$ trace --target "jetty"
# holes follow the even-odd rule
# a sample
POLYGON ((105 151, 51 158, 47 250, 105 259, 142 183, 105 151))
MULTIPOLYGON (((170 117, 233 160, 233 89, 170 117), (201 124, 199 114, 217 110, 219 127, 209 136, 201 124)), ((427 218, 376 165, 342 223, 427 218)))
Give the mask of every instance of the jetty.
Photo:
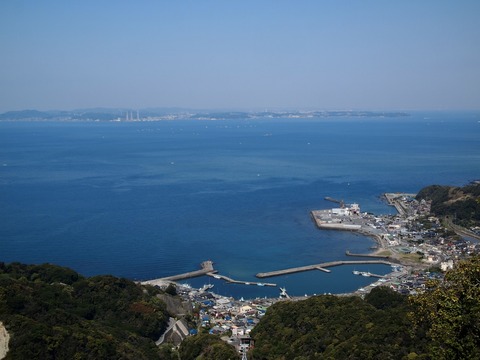
POLYGON ((325 272, 326 268, 343 265, 368 264, 375 264, 392 265, 392 263, 388 261, 384 260, 375 260, 357 261, 335 261, 323 263, 319 264, 296 267, 286 269, 274 271, 255 274, 257 278, 264 278, 278 276, 286 275, 294 273, 309 271, 314 270, 321 270, 325 272))
POLYGON ((342 200, 338 200, 331 197, 325 197, 324 199, 328 201, 340 204, 341 207, 344 207, 345 205, 344 201, 342 200))
POLYGON ((201 263, 201 269, 199 270, 185 273, 161 278, 145 281, 142 282, 142 284, 147 284, 156 285, 163 282, 173 282, 186 279, 203 276, 209 274, 209 273, 213 274, 217 272, 214 268, 212 261, 208 260, 201 263))

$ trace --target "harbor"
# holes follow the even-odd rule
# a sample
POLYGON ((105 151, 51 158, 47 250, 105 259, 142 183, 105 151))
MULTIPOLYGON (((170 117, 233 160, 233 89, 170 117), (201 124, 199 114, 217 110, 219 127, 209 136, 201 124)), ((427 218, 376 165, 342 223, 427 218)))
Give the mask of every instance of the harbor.
POLYGON ((278 285, 273 283, 255 282, 248 281, 238 280, 233 279, 224 275, 218 274, 218 271, 214 269, 212 260, 208 260, 201 263, 201 269, 199 270, 189 272, 171 276, 144 281, 141 282, 142 284, 155 285, 161 286, 165 284, 188 279, 196 277, 205 276, 209 276, 217 279, 226 281, 227 283, 234 284, 251 285, 263 287, 264 286, 272 287, 276 287, 278 285))
MULTIPOLYGON (((330 198, 326 200, 339 204, 342 207, 325 210, 317 210, 311 211, 312 218, 319 229, 335 229, 353 230, 361 234, 372 236, 377 242, 374 253, 345 251, 346 257, 353 257, 353 260, 339 260, 256 273, 255 278, 262 279, 304 272, 315 271, 331 273, 331 267, 346 265, 388 265, 393 269, 402 265, 406 266, 410 271, 414 269, 421 270, 426 265, 438 262, 434 253, 420 244, 411 245, 409 241, 418 237, 418 233, 413 232, 408 228, 411 215, 408 219, 400 214, 396 215, 378 216, 365 212, 361 213, 359 204, 346 204, 341 200, 330 198), (418 249, 423 249, 421 254, 418 249)), ((173 282, 201 276, 208 276, 229 284, 237 284, 257 287, 277 287, 277 284, 250 280, 239 280, 218 273, 211 260, 201 262, 201 269, 194 271, 142 282, 146 284, 163 285, 173 282)), ((416 202, 413 194, 392 193, 384 195, 389 204, 403 209, 402 214, 413 214, 417 216, 429 213, 429 206, 425 203, 416 202)), ((379 275, 366 271, 359 271, 355 269, 352 274, 366 277, 379 278, 378 283, 374 283, 358 290, 361 294, 368 288, 387 283, 391 286, 400 286, 392 278, 398 278, 398 272, 394 271, 387 275, 379 275)), ((283 287, 290 282, 289 278, 283 278, 282 283, 283 287)), ((321 282, 328 282, 331 277, 324 277, 321 282)), ((441 267, 449 267, 449 263, 441 263, 441 267)))

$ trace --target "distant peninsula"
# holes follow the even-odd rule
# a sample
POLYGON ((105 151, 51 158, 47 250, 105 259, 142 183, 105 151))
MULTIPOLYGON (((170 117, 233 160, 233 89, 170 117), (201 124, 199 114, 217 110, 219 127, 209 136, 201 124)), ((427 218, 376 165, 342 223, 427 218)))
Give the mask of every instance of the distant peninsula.
POLYGON ((106 122, 115 121, 120 122, 149 121, 176 120, 227 120, 250 119, 278 119, 313 118, 366 117, 386 118, 399 117, 408 117, 409 113, 401 112, 361 111, 348 110, 342 111, 269 111, 253 112, 231 111, 206 111, 176 108, 135 109, 120 108, 116 109, 106 108, 96 108, 92 109, 68 110, 58 110, 46 111, 30 110, 10 111, 0 114, 0 121, 101 121, 106 122))

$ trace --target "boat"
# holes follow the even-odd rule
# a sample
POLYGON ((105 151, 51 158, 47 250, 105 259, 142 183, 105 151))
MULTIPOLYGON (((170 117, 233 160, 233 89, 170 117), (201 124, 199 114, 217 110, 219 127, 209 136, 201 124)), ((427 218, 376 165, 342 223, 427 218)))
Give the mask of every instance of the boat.
POLYGON ((218 275, 214 275, 212 276, 216 279, 220 279, 222 278, 218 275))
POLYGON ((372 275, 368 272, 362 272, 361 275, 365 277, 369 277, 372 275))
POLYGON ((204 287, 203 285, 201 289, 200 287, 200 291, 202 291, 203 292, 208 290, 214 287, 214 285, 212 284, 205 284, 204 287))
POLYGON ((265 284, 263 283, 257 283, 257 286, 265 286, 265 284))
POLYGON ((360 272, 356 270, 354 270, 351 272, 355 275, 360 275, 360 272))

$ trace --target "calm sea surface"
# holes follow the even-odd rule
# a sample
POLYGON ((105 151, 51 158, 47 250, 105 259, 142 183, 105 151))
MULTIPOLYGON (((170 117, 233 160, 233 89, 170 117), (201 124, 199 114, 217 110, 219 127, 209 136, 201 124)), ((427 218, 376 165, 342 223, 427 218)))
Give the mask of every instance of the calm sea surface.
MULTIPOLYGON (((332 208, 335 204, 323 200, 326 196, 360 203, 362 210, 382 214, 395 212, 379 198, 383 192, 415 192, 429 184, 463 185, 480 177, 480 113, 415 113, 407 118, 350 118, 207 121, 175 121, 127 123, 0 122, 0 261, 34 263, 50 262, 70 267, 85 275, 112 274, 138 280, 162 277, 198 269, 202 261, 211 259, 220 273, 240 280, 255 281, 255 273, 346 258, 345 251, 366 252, 374 244, 371 239, 351 232, 321 231, 315 228, 309 216, 310 210, 332 208)), ((266 279, 286 288, 291 295, 351 292, 373 280, 352 275, 352 266, 332 268, 332 273, 310 272, 266 279)), ((203 277, 187 281, 195 287, 211 282, 217 293, 239 297, 278 296, 278 289, 240 285, 228 285, 219 280, 203 277)), ((390 269, 385 266, 356 266, 357 270, 385 273, 390 269)))

